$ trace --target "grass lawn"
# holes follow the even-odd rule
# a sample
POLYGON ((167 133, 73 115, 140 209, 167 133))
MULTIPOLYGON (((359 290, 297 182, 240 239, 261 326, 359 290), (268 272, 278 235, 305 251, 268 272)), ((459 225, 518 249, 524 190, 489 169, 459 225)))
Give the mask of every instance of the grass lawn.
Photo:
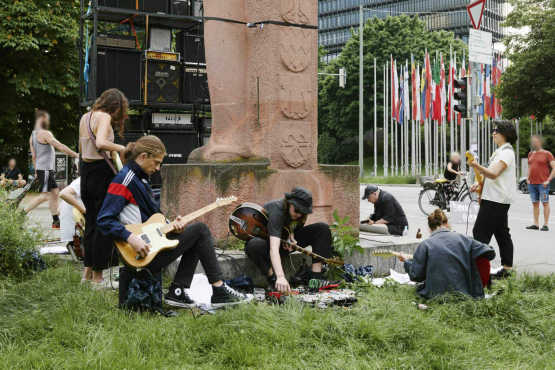
MULTIPOLYGON (((358 180, 362 183, 389 184, 415 184, 415 178, 410 176, 391 176, 390 172, 388 177, 384 177, 383 159, 383 155, 379 155, 377 158, 378 167, 377 170, 377 176, 370 176, 371 173, 374 172, 374 157, 370 157, 364 158, 364 168, 365 178, 358 180)), ((358 160, 345 163, 345 165, 359 165, 358 160)))
POLYGON ((523 276, 495 286, 504 289, 503 293, 491 299, 481 301, 465 300, 431 301, 428 310, 419 310, 411 303, 417 300, 412 287, 393 285, 378 288, 364 288, 359 293, 359 302, 351 309, 316 309, 293 303, 281 306, 254 303, 196 318, 183 309, 178 318, 163 318, 148 314, 127 313, 116 309, 117 294, 93 291, 79 283, 80 277, 73 265, 64 263, 34 276, 23 283, 15 284, 0 280, 0 361, 3 369, 220 369, 256 368, 271 369, 553 369, 555 365, 555 302, 553 295, 555 288, 555 277, 523 276))

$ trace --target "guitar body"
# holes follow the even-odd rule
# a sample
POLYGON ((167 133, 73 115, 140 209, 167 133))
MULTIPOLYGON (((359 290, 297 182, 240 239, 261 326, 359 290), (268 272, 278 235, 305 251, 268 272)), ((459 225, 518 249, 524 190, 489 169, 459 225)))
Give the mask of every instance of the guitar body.
MULTIPOLYGON (((476 189, 476 194, 478 195, 479 203, 481 202, 481 197, 483 189, 484 183, 484 177, 477 171, 475 171, 475 178, 479 185, 476 189)), ((474 154, 469 151, 468 150, 465 154, 465 158, 466 157, 468 162, 472 161, 477 160, 477 159, 474 154)))
POLYGON ((112 153, 111 151, 111 157, 114 165, 117 171, 121 171, 121 170, 123 167, 122 160, 121 162, 120 156, 118 152, 113 151, 112 153))
POLYGON ((123 260, 126 265, 132 268, 144 268, 154 259, 159 252, 166 250, 175 248, 179 244, 178 240, 168 240, 164 233, 160 231, 160 228, 167 225, 165 216, 161 214, 154 214, 149 220, 142 224, 126 225, 125 228, 132 233, 146 241, 150 247, 150 251, 147 257, 143 258, 137 259, 137 254, 133 249, 130 244, 120 240, 114 240, 114 241, 123 260))

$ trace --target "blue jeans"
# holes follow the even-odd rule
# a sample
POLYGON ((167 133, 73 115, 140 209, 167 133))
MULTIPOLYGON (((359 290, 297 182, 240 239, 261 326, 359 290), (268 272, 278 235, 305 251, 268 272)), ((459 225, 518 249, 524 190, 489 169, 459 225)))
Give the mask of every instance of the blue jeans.
POLYGON ((544 188, 543 184, 529 184, 528 187, 531 200, 534 203, 538 202, 541 200, 542 203, 548 203, 549 201, 549 184, 548 186, 544 188))

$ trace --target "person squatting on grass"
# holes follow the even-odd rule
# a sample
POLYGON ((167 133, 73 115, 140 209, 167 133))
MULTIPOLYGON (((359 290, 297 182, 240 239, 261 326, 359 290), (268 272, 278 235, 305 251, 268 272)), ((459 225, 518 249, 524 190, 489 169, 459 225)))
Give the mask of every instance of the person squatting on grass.
POLYGON ((404 268, 411 280, 419 283, 416 288, 417 294, 427 299, 433 298, 443 294, 456 292, 465 294, 477 299, 484 298, 483 284, 480 277, 476 263, 476 258, 484 258, 490 261, 495 258, 495 251, 491 247, 465 235, 451 231, 448 219, 441 210, 437 209, 428 217, 428 224, 431 234, 429 238, 419 244, 411 261, 402 251, 399 258, 404 264, 404 268))
POLYGON ((533 204, 533 208, 534 224, 525 228, 531 230, 539 230, 539 218, 540 210, 539 203, 542 203, 544 211, 544 224, 540 231, 549 231, 548 222, 550 213, 549 196, 551 180, 555 177, 555 159, 552 153, 543 149, 543 137, 539 135, 533 135, 532 140, 532 150, 528 155, 528 161, 529 167, 527 179, 530 197, 533 204))
MULTIPOLYGON (((487 168, 482 166, 474 160, 467 164, 485 177, 482 189, 480 208, 473 229, 473 238, 488 245, 494 235, 499 246, 502 268, 491 277, 503 278, 509 275, 513 265, 514 248, 508 225, 508 212, 511 205, 516 200, 516 167, 515 153, 511 145, 518 137, 515 126, 511 121, 497 120, 493 122, 493 140, 499 148, 492 154, 487 168)), ((474 193, 480 184, 475 183, 469 189, 474 193)))
MULTIPOLYGON (((145 258, 150 250, 149 245, 141 238, 129 232, 123 225, 144 223, 153 215, 161 212, 155 202, 153 192, 148 182, 149 176, 159 170, 166 153, 165 146, 157 136, 148 135, 128 144, 123 154, 123 160, 126 164, 114 178, 109 187, 108 192, 98 217, 98 226, 103 235, 128 242, 135 252, 145 258)), ((166 304, 178 307, 188 307, 196 304, 188 295, 185 289, 190 287, 199 259, 214 293, 211 299, 212 306, 218 307, 250 301, 252 297, 237 292, 223 282, 224 276, 217 258, 211 233, 207 225, 201 222, 187 225, 181 219, 181 215, 174 220, 175 230, 166 236, 170 239, 179 241, 178 247, 158 253, 146 268, 152 274, 157 273, 181 256, 180 264, 165 299, 166 304)))
POLYGON ((20 169, 16 165, 16 158, 10 158, 7 166, 3 167, 0 173, 0 187, 4 188, 8 187, 19 188, 25 186, 26 182, 23 178, 20 169))

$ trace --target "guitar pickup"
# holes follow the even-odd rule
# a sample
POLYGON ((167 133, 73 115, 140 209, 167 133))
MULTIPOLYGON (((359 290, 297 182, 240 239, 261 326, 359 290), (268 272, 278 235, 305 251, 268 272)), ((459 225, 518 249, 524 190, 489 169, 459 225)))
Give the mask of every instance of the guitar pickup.
POLYGON ((164 235, 160 229, 158 227, 156 230, 158 233, 161 238, 163 235, 164 235))
POLYGON ((146 243, 150 245, 151 243, 151 242, 147 235, 146 234, 143 234, 139 236, 141 237, 139 238, 143 239, 146 243))

